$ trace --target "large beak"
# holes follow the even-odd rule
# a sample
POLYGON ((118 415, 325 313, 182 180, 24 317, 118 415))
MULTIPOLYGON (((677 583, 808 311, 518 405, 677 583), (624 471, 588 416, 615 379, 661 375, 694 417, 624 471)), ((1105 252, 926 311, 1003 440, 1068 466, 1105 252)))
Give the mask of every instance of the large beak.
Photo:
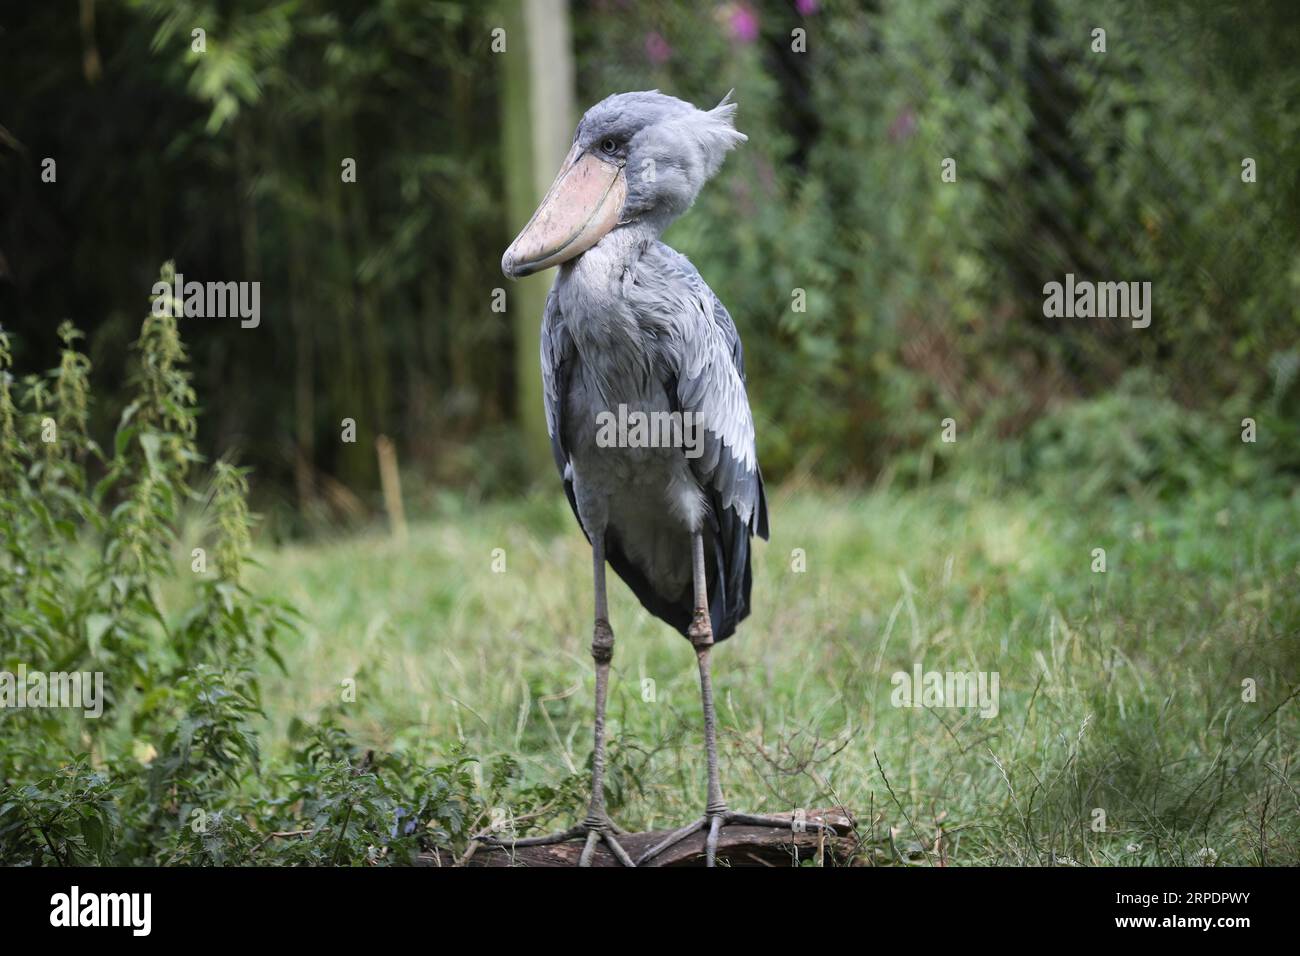
POLYGON ((506 276, 517 279, 572 259, 588 249, 615 226, 626 198, 627 186, 622 166, 582 152, 576 144, 566 158, 557 177, 528 223, 503 255, 502 270, 506 276))

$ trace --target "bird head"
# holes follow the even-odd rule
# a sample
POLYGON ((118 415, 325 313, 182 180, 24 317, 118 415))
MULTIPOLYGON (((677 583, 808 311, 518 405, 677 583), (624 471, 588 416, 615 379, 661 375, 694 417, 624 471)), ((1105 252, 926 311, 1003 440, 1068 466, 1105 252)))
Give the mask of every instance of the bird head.
POLYGON ((706 181, 718 171, 728 151, 748 137, 734 129, 735 105, 728 95, 712 110, 701 110, 682 100, 654 91, 613 94, 588 110, 579 123, 571 147, 556 178, 534 214, 503 256, 502 269, 508 277, 519 278, 577 257, 618 226, 642 222, 657 234, 691 206, 706 181))

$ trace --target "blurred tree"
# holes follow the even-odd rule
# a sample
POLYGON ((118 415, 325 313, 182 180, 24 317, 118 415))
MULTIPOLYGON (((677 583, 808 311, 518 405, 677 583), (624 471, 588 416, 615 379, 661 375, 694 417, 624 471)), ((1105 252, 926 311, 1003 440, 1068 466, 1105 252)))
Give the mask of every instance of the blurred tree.
POLYGON ((0 253, 9 261, 10 282, 0 275, 0 320, 15 333, 15 347, 29 362, 54 353, 56 318, 70 315, 90 331, 90 348, 107 386, 121 380, 126 341, 158 262, 171 257, 191 279, 261 281, 263 321, 251 331, 229 322, 193 319, 184 323, 200 383, 213 399, 202 422, 204 448, 239 446, 257 469, 259 490, 293 487, 300 505, 356 511, 378 495, 373 438, 383 431, 398 440, 403 464, 418 463, 434 480, 478 484, 483 491, 518 486, 523 470, 503 432, 514 413, 513 374, 500 357, 514 348, 507 317, 492 312, 486 291, 502 283, 495 265, 508 238, 502 211, 497 89, 492 79, 488 9, 468 3, 389 0, 354 8, 321 0, 287 3, 131 0, 97 4, 77 35, 53 5, 8 6, 0 16, 0 84, 24 95, 5 101, 0 123, 0 253), (92 43, 100 52, 102 75, 93 85, 83 73, 83 48, 92 43), (474 468, 461 450, 475 442, 494 464, 474 468), (58 160, 57 183, 40 181, 44 157, 58 160), (344 417, 358 422, 354 445, 339 440, 344 417), (355 160, 355 182, 344 182, 342 163, 355 160), (205 31, 205 52, 192 49, 195 29, 205 31))
MULTIPOLYGON (((521 230, 542 198, 568 150, 575 123, 574 76, 567 0, 503 0, 501 10, 508 47, 502 54, 502 148, 505 156, 507 232, 521 230)), ((531 471, 550 467, 551 455, 541 398, 542 388, 539 359, 541 318, 554 274, 547 270, 514 283, 507 292, 515 333, 516 418, 523 431, 522 439, 531 471)))
MULTIPOLYGON (((23 368, 55 364, 63 317, 85 329, 100 388, 122 387, 127 347, 158 263, 171 258, 190 279, 261 281, 263 322, 253 331, 223 320, 184 320, 204 409, 200 448, 238 448, 271 512, 364 513, 379 502, 373 438, 390 434, 402 465, 426 480, 406 487, 454 485, 481 496, 546 483, 536 340, 547 274, 512 285, 500 277, 499 257, 555 172, 578 111, 614 91, 655 87, 707 106, 735 87, 746 143, 666 239, 690 255, 732 312, 744 337, 765 472, 774 480, 803 469, 831 481, 930 474, 950 459, 936 436, 943 417, 996 437, 1022 439, 1052 406, 1111 394, 1120 382, 1164 381, 1168 399, 1227 420, 1227 408, 1265 409, 1268 435, 1299 435, 1300 397, 1300 10, 1292 0, 1068 4, 1053 0, 918 0, 902 3, 826 0, 669 2, 381 0, 358 6, 329 0, 82 0, 78 5, 6 4, 0 14, 0 314, 23 368), (1043 315, 1041 287, 1069 271, 1089 278, 1153 282, 1156 315, 1149 331, 1043 315), (342 419, 357 421, 357 442, 341 441, 342 419), (1107 52, 1091 49, 1095 27, 1107 28, 1107 52), (491 310, 495 288, 507 290, 508 312, 491 310), (506 28, 506 53, 493 53, 493 29, 506 28), (1243 183, 1241 162, 1250 157, 1259 175, 1243 183), (956 182, 941 179, 943 160, 955 162, 956 182)), ((1269 453, 1300 469, 1300 449, 1289 438, 1269 453)))

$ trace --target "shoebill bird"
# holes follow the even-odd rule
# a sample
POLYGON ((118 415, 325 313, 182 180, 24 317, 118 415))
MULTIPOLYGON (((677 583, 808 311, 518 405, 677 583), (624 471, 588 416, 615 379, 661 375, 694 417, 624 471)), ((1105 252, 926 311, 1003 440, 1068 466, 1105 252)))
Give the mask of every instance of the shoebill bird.
POLYGON ((791 819, 736 814, 725 803, 719 777, 709 652, 715 643, 730 637, 751 609, 750 537, 768 537, 768 516, 746 389, 741 341, 729 313, 686 258, 659 240, 665 228, 692 205, 703 186, 719 169, 727 152, 747 138, 732 125, 736 105, 727 98, 709 111, 652 90, 611 95, 584 114, 556 179, 533 216, 503 256, 502 270, 511 279, 559 266, 542 318, 541 353, 546 421, 555 460, 569 501, 592 549, 594 581, 595 734, 590 805, 584 823, 560 834, 512 841, 513 846, 538 845, 586 837, 579 865, 590 865, 595 844, 603 839, 620 862, 633 866, 604 807, 604 709, 614 642, 607 601, 605 570, 608 563, 648 610, 689 638, 699 662, 708 779, 704 815, 644 854, 639 863, 698 831, 706 831, 706 862, 713 866, 720 827, 735 823, 789 827, 791 819), (679 413, 684 438, 681 442, 625 441, 602 440, 602 422, 622 411, 628 421, 673 422, 666 414, 679 413))

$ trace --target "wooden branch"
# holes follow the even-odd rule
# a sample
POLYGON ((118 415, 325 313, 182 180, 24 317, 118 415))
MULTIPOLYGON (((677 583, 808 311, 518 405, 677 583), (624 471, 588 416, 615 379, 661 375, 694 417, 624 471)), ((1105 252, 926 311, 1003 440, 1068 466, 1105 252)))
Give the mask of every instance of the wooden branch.
MULTIPOLYGON (((849 865, 858 849, 858 841, 852 825, 853 815, 842 808, 809 810, 805 818, 811 822, 824 822, 836 828, 836 836, 825 836, 813 829, 797 832, 788 827, 768 827, 748 825, 731 825, 722 828, 719 835, 717 854, 719 866, 790 866, 804 860, 817 859, 820 852, 825 865, 849 865)), ((559 844, 511 848, 479 844, 463 861, 464 865, 475 867, 559 867, 576 866, 584 844, 580 838, 559 844)), ((653 867, 701 866, 705 864, 705 832, 699 831, 644 864, 653 867)), ((667 829, 640 833, 625 833, 615 838, 634 860, 674 831, 667 829)), ((621 865, 603 841, 597 844, 591 865, 616 867, 621 865)), ((433 853, 421 856, 421 865, 437 865, 433 853)), ((444 864, 452 857, 444 852, 441 856, 444 864)))

